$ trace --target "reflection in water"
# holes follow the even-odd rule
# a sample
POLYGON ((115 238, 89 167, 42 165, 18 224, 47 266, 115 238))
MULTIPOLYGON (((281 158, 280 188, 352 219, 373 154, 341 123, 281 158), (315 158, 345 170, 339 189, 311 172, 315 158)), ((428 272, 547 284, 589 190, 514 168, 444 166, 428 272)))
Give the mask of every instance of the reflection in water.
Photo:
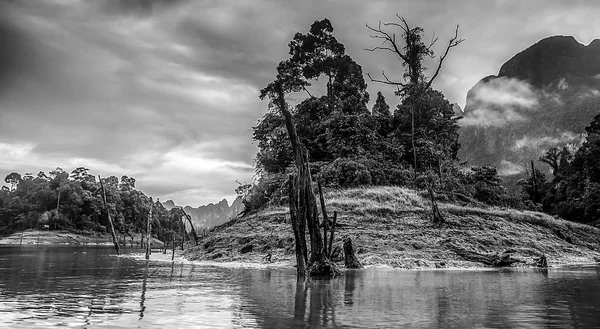
POLYGON ((145 260, 145 265, 144 276, 142 284, 142 291, 140 300, 140 304, 139 321, 140 319, 141 321, 144 316, 144 312, 146 308, 145 305, 146 294, 146 290, 148 271, 149 261, 145 260))
POLYGON ((600 268, 496 271, 406 271, 375 269, 346 272, 344 276, 334 279, 297 281, 294 269, 281 270, 232 269, 174 263, 161 263, 113 256, 111 248, 52 248, 31 246, 20 250, 0 247, 0 327, 17 328, 62 326, 120 328, 136 327, 151 328, 180 327, 226 328, 230 327, 299 328, 335 327, 356 328, 390 327, 449 328, 482 327, 488 328, 525 327, 577 328, 600 327, 600 315, 594 307, 600 302, 600 268))

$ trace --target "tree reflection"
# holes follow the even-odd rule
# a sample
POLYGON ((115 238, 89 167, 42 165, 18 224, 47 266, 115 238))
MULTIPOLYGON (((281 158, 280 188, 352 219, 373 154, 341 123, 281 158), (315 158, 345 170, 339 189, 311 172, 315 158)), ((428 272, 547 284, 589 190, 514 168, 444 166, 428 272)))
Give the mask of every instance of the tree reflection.
POLYGON ((145 306, 146 292, 147 279, 148 273, 149 261, 146 261, 145 264, 144 276, 142 286, 142 290, 140 302, 140 309, 139 320, 142 320, 144 316, 144 312, 146 308, 145 306))

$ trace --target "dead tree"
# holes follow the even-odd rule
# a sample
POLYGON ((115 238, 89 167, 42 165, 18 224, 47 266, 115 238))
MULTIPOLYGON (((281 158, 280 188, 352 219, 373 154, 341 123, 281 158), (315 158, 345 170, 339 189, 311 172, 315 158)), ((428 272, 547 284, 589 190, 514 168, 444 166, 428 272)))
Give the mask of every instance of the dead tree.
POLYGON ((298 217, 299 213, 297 204, 298 196, 297 182, 294 175, 289 175, 288 188, 290 215, 290 219, 292 226, 293 233, 294 233, 297 270, 298 277, 305 276, 306 268, 308 261, 308 255, 306 241, 305 226, 305 222, 301 222, 298 217))
POLYGON ((433 223, 439 225, 441 225, 445 223, 445 219, 444 218, 439 210, 435 197, 435 195, 431 187, 428 183, 427 187, 428 193, 430 198, 432 210, 432 215, 433 223))
POLYGON ((435 58, 433 47, 439 39, 433 35, 431 42, 427 45, 422 40, 423 29, 420 27, 411 28, 405 19, 397 14, 395 15, 400 21, 400 23, 393 22, 383 23, 380 21, 377 28, 366 25, 369 30, 374 33, 370 37, 381 40, 382 45, 364 50, 371 51, 381 50, 390 52, 396 55, 408 69, 404 74, 404 81, 393 81, 382 71, 383 79, 373 79, 370 74, 367 74, 371 81, 396 86, 398 94, 405 92, 410 88, 419 87, 423 90, 429 89, 441 70, 443 63, 451 49, 461 44, 464 40, 458 37, 459 27, 457 24, 454 36, 450 38, 443 54, 439 58, 438 63, 433 75, 428 80, 423 74, 425 69, 423 62, 425 57, 435 58), (402 39, 398 40, 395 33, 386 31, 385 27, 400 28, 402 32, 402 39))
MULTIPOLYGON (((290 214, 296 242, 296 252, 304 253, 306 242, 301 230, 306 226, 309 232, 311 251, 306 270, 310 275, 319 276, 333 276, 340 275, 334 264, 330 262, 324 251, 323 239, 318 224, 318 211, 308 159, 308 151, 301 144, 291 114, 288 109, 282 82, 276 80, 261 92, 261 96, 270 95, 273 103, 282 113, 293 150, 297 173, 297 177, 290 180, 290 193, 290 214)), ((303 270, 299 267, 304 264, 298 264, 298 276, 303 276, 303 270)), ((297 259, 305 256, 296 254, 297 259)))
POLYGON ((330 234, 328 252, 328 258, 330 259, 334 259, 332 258, 333 248, 334 234, 336 225, 337 217, 337 211, 334 211, 333 218, 333 220, 330 234))
MULTIPOLYGON (((108 222, 109 220, 110 231, 114 246, 118 256, 119 254, 120 256, 120 248, 115 231, 111 216, 110 217, 110 212, 107 204, 106 195, 102 179, 100 175, 98 177, 99 179, 102 191, 103 201, 104 207, 107 214, 108 222)), ((60 198, 60 193, 59 196, 60 198)), ((57 208, 58 210, 58 205, 57 208)))
POLYGON ((183 207, 178 208, 180 209, 187 219, 190 226, 192 235, 194 239, 196 245, 197 247, 199 243, 198 240, 199 240, 195 230, 190 216, 184 211, 183 207))
MULTIPOLYGON (((368 72, 367 75, 371 81, 386 84, 396 87, 396 96, 407 97, 411 95, 418 95, 428 90, 437 77, 450 50, 462 43, 465 40, 458 37, 459 26, 456 27, 454 36, 450 39, 443 53, 439 58, 436 68, 433 74, 430 78, 426 78, 424 74, 425 69, 424 62, 425 57, 435 58, 433 47, 439 39, 433 34, 430 44, 425 44, 422 39, 423 28, 419 27, 411 28, 405 19, 397 14, 395 15, 400 21, 400 23, 393 22, 383 23, 380 21, 377 27, 372 27, 367 24, 367 28, 373 33, 371 37, 381 41, 381 45, 376 47, 364 49, 368 51, 383 51, 390 52, 398 57, 407 70, 403 75, 403 79, 399 80, 393 80, 389 78, 384 71, 382 73, 383 79, 374 79, 368 72), (387 31, 386 28, 399 28, 402 32, 400 40, 396 37, 396 33, 387 31)), ((411 142, 413 154, 413 162, 414 170, 417 171, 417 150, 415 146, 415 110, 411 108, 411 142)))
POLYGON ((327 213, 324 199, 323 195, 321 182, 318 182, 318 186, 319 196, 321 207, 323 219, 323 229, 324 249, 324 253, 329 257, 330 253, 328 252, 327 231, 329 223, 328 222, 328 217, 327 213))

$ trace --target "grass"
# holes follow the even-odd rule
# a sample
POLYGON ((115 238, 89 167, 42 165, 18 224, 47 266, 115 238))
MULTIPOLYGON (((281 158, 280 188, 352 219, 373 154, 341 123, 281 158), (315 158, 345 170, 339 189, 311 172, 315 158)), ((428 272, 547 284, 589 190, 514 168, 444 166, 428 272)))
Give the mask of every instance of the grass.
MULTIPOLYGON (((430 202, 417 191, 398 187, 366 187, 325 191, 327 210, 330 214, 337 210, 340 227, 336 228, 335 246, 340 246, 344 237, 352 238, 359 260, 365 265, 384 265, 403 268, 461 268, 482 266, 463 259, 451 250, 456 247, 480 253, 494 253, 511 252, 515 258, 523 259, 522 265, 532 265, 536 257, 546 255, 551 265, 595 262, 600 256, 598 241, 600 230, 586 225, 566 221, 541 213, 503 208, 458 205, 440 202, 439 207, 447 222, 444 226, 440 227, 433 224, 430 217, 430 202)), ((271 254, 273 261, 286 262, 291 265, 294 261, 294 242, 287 207, 272 207, 256 214, 234 220, 214 229, 202 241, 200 246, 189 249, 187 255, 191 259, 206 259, 221 261, 238 261, 263 262, 265 255, 271 254)))

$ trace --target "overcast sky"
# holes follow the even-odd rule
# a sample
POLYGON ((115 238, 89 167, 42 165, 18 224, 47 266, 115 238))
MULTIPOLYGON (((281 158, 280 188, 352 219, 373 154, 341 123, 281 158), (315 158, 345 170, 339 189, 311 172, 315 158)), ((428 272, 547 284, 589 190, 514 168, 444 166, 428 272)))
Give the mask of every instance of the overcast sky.
MULTIPOLYGON (((196 206, 232 197, 238 181, 250 181, 254 173, 253 160, 256 150, 251 139, 251 128, 266 111, 266 102, 258 100, 258 90, 273 79, 276 65, 287 56, 287 44, 296 32, 306 32, 314 20, 329 18, 335 29, 334 34, 364 71, 376 76, 384 69, 389 76, 401 76, 401 65, 388 53, 370 53, 362 49, 378 45, 364 25, 395 20, 396 13, 406 18, 409 24, 423 26, 428 39, 434 31, 439 38, 438 53, 459 23, 460 36, 467 40, 451 53, 434 87, 442 91, 450 101, 464 105, 467 91, 482 77, 497 73, 501 65, 513 55, 545 37, 558 34, 571 35, 586 45, 600 35, 600 1, 442 1, 424 0, 404 1, 308 1, 62 0, 0 0, 0 174, 49 171, 59 166, 68 171, 80 166, 88 167, 93 174, 134 176, 140 190, 163 201, 171 198, 178 204, 196 206)), ((369 83, 372 99, 379 89, 385 92, 391 105, 397 103, 388 87, 369 83)))

